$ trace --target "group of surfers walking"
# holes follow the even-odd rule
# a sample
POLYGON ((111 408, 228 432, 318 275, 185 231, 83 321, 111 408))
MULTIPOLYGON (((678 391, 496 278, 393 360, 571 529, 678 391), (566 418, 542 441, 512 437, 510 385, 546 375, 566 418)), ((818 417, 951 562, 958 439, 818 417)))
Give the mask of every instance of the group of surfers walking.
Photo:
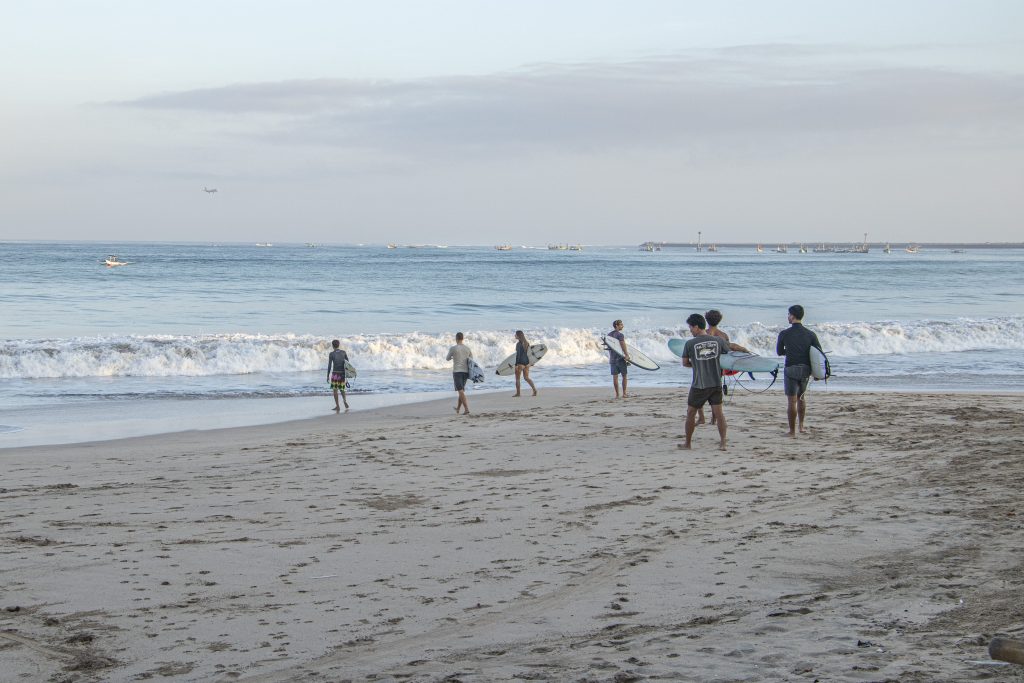
MULTIPOLYGON (((720 437, 719 448, 725 451, 727 444, 727 423, 723 410, 724 397, 729 390, 722 380, 721 356, 731 351, 749 353, 747 348, 731 342, 728 334, 718 328, 723 316, 720 311, 712 309, 703 314, 693 313, 685 320, 691 335, 683 347, 682 366, 692 369, 692 379, 687 398, 687 411, 685 421, 685 440, 678 448, 690 449, 696 426, 705 423, 703 408, 707 404, 712 412, 711 425, 716 426, 720 437)), ((800 304, 788 308, 789 327, 779 333, 776 345, 776 355, 786 357, 783 372, 783 386, 787 401, 788 437, 796 437, 798 433, 805 433, 806 392, 811 376, 810 347, 822 350, 816 334, 803 326, 804 309, 800 304)), ((445 359, 452 362, 453 385, 458 397, 454 412, 464 414, 470 413, 465 389, 471 375, 472 352, 465 343, 464 334, 458 331, 445 359)), ((623 320, 615 320, 607 337, 617 340, 622 350, 609 350, 610 372, 616 399, 628 397, 628 370, 630 356, 623 331, 623 320)), ((342 403, 349 410, 346 394, 346 365, 349 356, 340 347, 340 340, 333 340, 327 366, 328 381, 333 392, 335 403, 334 410, 340 412, 342 403)), ((522 329, 515 332, 515 397, 521 396, 521 381, 525 380, 535 397, 539 392, 530 376, 529 343, 522 329)))

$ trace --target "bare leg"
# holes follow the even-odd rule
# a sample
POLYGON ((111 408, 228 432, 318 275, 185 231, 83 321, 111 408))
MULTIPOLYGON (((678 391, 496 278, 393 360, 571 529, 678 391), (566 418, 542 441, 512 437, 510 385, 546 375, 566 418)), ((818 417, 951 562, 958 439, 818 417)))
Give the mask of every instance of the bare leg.
POLYGON ((619 374, 615 374, 613 377, 613 384, 615 392, 615 397, 616 399, 620 398, 619 379, 619 374))
POLYGON ((696 425, 696 417, 698 409, 691 406, 687 406, 687 412, 685 420, 685 443, 680 445, 679 448, 684 449, 691 449, 691 444, 692 438, 696 425))
POLYGON ((629 397, 627 389, 628 378, 626 374, 622 374, 622 397, 625 398, 629 397))
POLYGON ((787 408, 787 417, 789 430, 786 436, 792 437, 796 437, 796 422, 798 410, 797 404, 799 399, 797 396, 787 396, 788 403, 787 408))
POLYGON ((347 398, 346 393, 344 391, 340 392, 340 393, 342 401, 346 410, 348 410, 350 406, 347 402, 347 398))
POLYGON ((804 426, 806 407, 805 397, 801 395, 798 401, 797 412, 799 431, 802 434, 806 433, 804 426))
MULTIPOLYGON (((705 424, 706 420, 703 408, 699 408, 697 414, 696 424, 699 425, 705 424)), ((713 412, 712 423, 714 425, 714 414, 713 412)))
MULTIPOLYGON (((535 396, 537 395, 537 391, 536 387, 534 383, 531 379, 529 375, 529 366, 523 366, 522 373, 523 371, 523 377, 532 389, 532 395, 535 396)), ((517 388, 517 394, 518 392, 518 386, 517 388)))
POLYGON ((335 404, 334 411, 340 412, 339 395, 339 389, 333 389, 333 395, 335 404))
POLYGON ((469 414, 468 401, 465 394, 464 390, 459 390, 459 405, 463 406, 464 410, 464 414, 469 414))
POLYGON ((521 393, 521 376, 523 372, 523 366, 517 364, 514 369, 515 377, 515 394, 513 394, 513 397, 519 397, 521 393))
POLYGON ((717 424, 720 440, 719 450, 726 450, 726 446, 727 440, 726 436, 727 432, 727 425, 722 405, 711 405, 712 416, 713 414, 712 424, 717 424))

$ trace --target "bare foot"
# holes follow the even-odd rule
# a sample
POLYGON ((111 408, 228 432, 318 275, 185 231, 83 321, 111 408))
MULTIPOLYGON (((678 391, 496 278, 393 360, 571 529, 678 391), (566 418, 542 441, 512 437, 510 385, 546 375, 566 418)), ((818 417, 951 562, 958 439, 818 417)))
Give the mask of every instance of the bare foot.
POLYGON ((532 394, 532 396, 536 397, 538 394, 538 393, 535 389, 532 394))
POLYGON ((458 415, 460 412, 460 407, 458 404, 455 408, 455 411, 458 415))
POLYGON ((795 438, 796 436, 796 434, 794 432, 790 431, 786 433, 785 432, 785 436, 789 438, 795 438))
POLYGON ((725 451, 727 450, 725 441, 721 441, 719 445, 719 450, 721 451, 725 451))
POLYGON ((706 421, 703 419, 699 419, 701 420, 696 421, 695 425, 699 426, 700 425, 704 425, 706 421))
POLYGON ((679 443, 678 448, 684 450, 690 450, 691 448, 691 444, 689 443, 683 443, 685 444, 680 444, 679 443))
POLYGON ((340 412, 340 408, 339 406, 335 406, 333 409, 333 411, 338 412, 340 412))
POLYGON ((520 393, 516 393, 511 396, 513 397, 519 397, 520 395, 520 393))
POLYGON ((799 429, 799 433, 802 434, 806 434, 810 432, 806 429, 802 427, 799 429))

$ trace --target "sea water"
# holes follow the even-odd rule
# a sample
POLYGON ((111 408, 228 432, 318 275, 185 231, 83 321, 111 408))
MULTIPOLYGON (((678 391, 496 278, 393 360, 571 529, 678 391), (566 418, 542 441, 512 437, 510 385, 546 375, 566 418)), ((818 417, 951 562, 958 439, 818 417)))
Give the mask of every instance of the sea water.
MULTIPOLYGON (((723 327, 738 344, 771 356, 789 304, 800 303, 832 361, 834 377, 812 391, 1023 391, 1024 377, 1024 248, 923 249, 918 253, 758 253, 750 247, 721 248, 717 253, 670 247, 650 253, 631 246, 562 250, 432 245, 407 247, 277 244, 270 246, 231 244, 5 242, 0 251, 0 447, 267 422, 325 414, 333 404, 325 379, 330 340, 338 338, 360 375, 352 383, 350 404, 366 407, 451 395, 447 352, 456 331, 463 331, 477 362, 492 369, 514 350, 514 330, 523 329, 531 343, 547 343, 549 352, 532 373, 539 386, 610 386, 607 355, 596 342, 616 318, 624 321, 627 341, 663 365, 658 372, 631 369, 631 388, 687 386, 691 375, 665 345, 669 338, 687 336, 684 320, 691 313, 716 308, 724 313, 723 327), (112 253, 129 265, 109 268, 101 262, 112 253)), ((475 390, 512 390, 512 379, 490 374, 475 390)), ((765 390, 772 378, 758 375, 735 388, 740 392, 765 390)))

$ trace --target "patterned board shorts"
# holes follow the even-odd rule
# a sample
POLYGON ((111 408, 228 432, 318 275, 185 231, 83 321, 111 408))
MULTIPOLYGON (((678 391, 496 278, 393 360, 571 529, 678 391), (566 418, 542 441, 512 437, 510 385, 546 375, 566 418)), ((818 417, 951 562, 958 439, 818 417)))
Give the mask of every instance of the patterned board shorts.
POLYGON ((338 390, 343 393, 345 392, 347 385, 344 375, 340 373, 334 373, 332 372, 330 376, 329 382, 331 389, 338 390))

